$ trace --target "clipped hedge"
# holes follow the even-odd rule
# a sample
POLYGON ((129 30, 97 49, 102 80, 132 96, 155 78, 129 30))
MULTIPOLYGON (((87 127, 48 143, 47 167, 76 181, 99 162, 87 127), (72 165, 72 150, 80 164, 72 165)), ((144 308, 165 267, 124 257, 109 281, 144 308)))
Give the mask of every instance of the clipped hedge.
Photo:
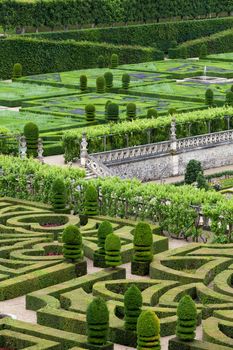
POLYGON ((119 46, 103 43, 83 42, 67 41, 53 41, 38 39, 27 37, 12 37, 0 40, 0 59, 2 63, 0 69, 0 77, 3 79, 11 78, 13 66, 17 62, 22 64, 23 68, 23 75, 29 75, 53 72, 65 71, 79 69, 96 67, 99 55, 103 54, 105 56, 110 57, 112 53, 118 54, 121 63, 135 63, 149 61, 156 59, 159 60, 163 59, 163 53, 156 49, 137 46, 119 46))

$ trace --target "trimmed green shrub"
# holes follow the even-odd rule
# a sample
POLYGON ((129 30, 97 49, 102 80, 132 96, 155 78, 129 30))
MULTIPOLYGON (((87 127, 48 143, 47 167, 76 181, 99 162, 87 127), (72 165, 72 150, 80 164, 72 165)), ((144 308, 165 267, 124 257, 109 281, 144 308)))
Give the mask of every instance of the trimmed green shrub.
POLYGON ((145 310, 147 311, 142 311, 138 319, 137 326, 137 350, 159 350, 161 349, 160 342, 160 324, 159 320, 154 311, 150 310, 145 310))
POLYGON ((95 119, 95 115, 96 109, 94 105, 90 104, 86 105, 85 108, 86 118, 87 122, 93 122, 95 119))
POLYGON ((23 133, 26 139, 27 147, 27 154, 28 156, 37 157, 38 153, 37 151, 38 147, 39 130, 37 125, 31 122, 25 124, 23 133))
POLYGON ((105 107, 105 117, 107 120, 108 116, 108 106, 111 102, 109 99, 107 102, 106 100, 105 107))
POLYGON ((135 227, 133 243, 134 245, 134 253, 133 260, 139 262, 151 262, 153 258, 152 250, 153 238, 152 232, 151 228, 149 224, 144 222, 139 222, 135 227))
POLYGON ((113 229, 112 224, 108 221, 107 220, 102 222, 101 223, 98 229, 98 241, 99 253, 105 255, 105 241, 108 234, 113 233, 113 229))
POLYGON ((138 287, 133 284, 127 290, 124 295, 124 313, 125 329, 127 330, 136 331, 137 327, 137 321, 139 316, 140 316, 142 304, 142 296, 141 292, 138 288, 138 287))
POLYGON ((119 58, 118 54, 112 54, 111 57, 111 68, 117 68, 119 64, 119 58))
POLYGON ((214 100, 214 95, 212 89, 207 89, 205 93, 205 101, 206 105, 211 106, 213 106, 214 100))
POLYGON ((200 48, 199 58, 203 59, 204 57, 205 59, 208 54, 208 52, 206 44, 202 44, 200 48))
POLYGON ((98 58, 97 62, 98 64, 98 68, 104 68, 105 64, 105 59, 103 55, 99 55, 98 58))
POLYGON ((85 75, 81 75, 80 78, 80 89, 83 93, 84 92, 87 90, 87 76, 85 75))
POLYGON ((106 84, 106 89, 111 89, 113 86, 113 74, 110 72, 106 72, 104 75, 105 80, 106 84))
POLYGON ((128 103, 126 109, 127 118, 128 120, 132 120, 136 118, 136 110, 137 112, 136 104, 134 103, 128 103))
POLYGON ((96 89, 97 93, 105 93, 106 84, 105 79, 103 76, 99 76, 98 78, 97 76, 96 83, 96 89))
POLYGON ((202 189, 203 189, 207 190, 208 188, 208 184, 206 179, 203 173, 201 171, 198 175, 196 180, 197 184, 197 188, 202 189))
POLYGON ((226 94, 226 96, 225 105, 229 106, 233 106, 233 93, 232 91, 228 91, 226 94))
POLYGON ((177 110, 176 112, 176 108, 172 107, 168 109, 168 115, 173 116, 175 113, 176 115, 177 110))
POLYGON ((182 46, 180 47, 179 56, 180 58, 187 59, 188 57, 188 50, 186 46, 182 46))
POLYGON ((63 210, 66 208, 67 194, 65 184, 62 178, 58 178, 54 180, 52 187, 52 195, 51 193, 52 204, 55 211, 58 211, 63 210))
POLYGON ((191 184, 195 182, 196 182, 198 174, 201 173, 203 173, 203 171, 202 167, 201 162, 194 160, 190 160, 187 165, 186 168, 185 174, 185 178, 184 180, 186 184, 191 184))
POLYGON ((93 300, 89 305, 87 309, 86 317, 87 325, 87 333, 88 343, 93 345, 100 346, 105 345, 107 342, 109 327, 109 312, 106 303, 103 299, 98 297, 93 300))
POLYGON ((12 78, 14 79, 23 77, 22 76, 22 65, 19 63, 15 63, 13 67, 13 71, 12 78))
POLYGON ((107 117, 108 121, 117 122, 119 121, 119 108, 118 104, 114 103, 109 103, 107 106, 107 117))
POLYGON ((85 215, 89 216, 93 216, 97 215, 99 211, 98 204, 98 193, 96 189, 93 185, 88 185, 85 191, 84 207, 85 215))
POLYGON ((197 322, 197 311, 195 303, 189 295, 184 295, 186 296, 183 296, 178 305, 177 312, 177 317, 178 317, 176 329, 176 335, 180 340, 187 341, 191 341, 195 339, 195 334, 197 322))
POLYGON ((158 113, 156 109, 152 108, 149 108, 147 111, 147 118, 157 118, 158 117, 158 113))
POLYGON ((124 73, 122 76, 122 87, 124 90, 128 90, 129 89, 130 81, 130 75, 128 73, 124 73))
POLYGON ((83 256, 82 245, 82 236, 80 231, 78 227, 74 225, 68 225, 64 230, 62 235, 63 249, 63 254, 66 260, 77 261, 81 260, 83 256))
POLYGON ((112 233, 108 234, 105 241, 105 261, 106 265, 110 267, 114 267, 118 266, 122 263, 121 258, 121 252, 120 254, 121 248, 121 243, 120 239, 116 234, 112 233))

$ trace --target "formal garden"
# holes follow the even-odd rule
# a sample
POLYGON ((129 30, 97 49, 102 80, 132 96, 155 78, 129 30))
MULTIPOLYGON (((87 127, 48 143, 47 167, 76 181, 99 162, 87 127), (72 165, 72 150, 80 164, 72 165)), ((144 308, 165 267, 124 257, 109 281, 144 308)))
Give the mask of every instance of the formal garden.
POLYGON ((0 281, 0 350, 196 350, 229 350, 233 348, 233 165, 231 148, 233 140, 233 28, 232 6, 229 1, 177 1, 175 6, 173 0, 127 0, 21 1, 3 0, 0 4, 0 281), (123 169, 142 162, 141 172, 148 172, 148 180, 128 174, 123 169), (166 159, 171 160, 173 177, 169 175, 169 164, 166 159), (113 169, 118 163, 122 167, 118 175, 113 169), (154 168, 156 162, 163 164, 154 168))

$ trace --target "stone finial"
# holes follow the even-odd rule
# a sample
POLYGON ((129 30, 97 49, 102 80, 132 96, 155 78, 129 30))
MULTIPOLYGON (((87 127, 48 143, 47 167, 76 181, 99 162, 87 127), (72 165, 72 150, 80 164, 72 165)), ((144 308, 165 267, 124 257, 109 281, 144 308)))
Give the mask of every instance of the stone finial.
POLYGON ((81 166, 85 167, 86 165, 87 158, 88 154, 88 148, 87 150, 88 144, 86 136, 86 133, 83 133, 82 135, 82 139, 80 145, 80 162, 81 166))
POLYGON ((25 159, 27 157, 26 154, 27 150, 27 146, 26 139, 24 135, 23 135, 19 137, 19 155, 21 159, 25 159))
POLYGON ((38 140, 38 145, 37 149, 38 157, 37 157, 39 161, 41 161, 43 164, 43 151, 44 153, 43 145, 43 141, 40 137, 38 140))
POLYGON ((171 122, 170 135, 170 139, 171 141, 175 141, 177 139, 176 136, 176 120, 174 117, 171 122))

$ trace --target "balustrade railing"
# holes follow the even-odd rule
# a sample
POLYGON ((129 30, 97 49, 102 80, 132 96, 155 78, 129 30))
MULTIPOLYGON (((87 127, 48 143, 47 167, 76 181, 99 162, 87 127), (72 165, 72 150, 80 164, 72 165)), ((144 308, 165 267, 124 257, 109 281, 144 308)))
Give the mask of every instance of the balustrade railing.
POLYGON ((101 162, 95 158, 90 155, 88 155, 86 161, 86 168, 87 168, 92 171, 95 175, 102 177, 113 176, 115 175, 112 170, 107 167, 101 162))

